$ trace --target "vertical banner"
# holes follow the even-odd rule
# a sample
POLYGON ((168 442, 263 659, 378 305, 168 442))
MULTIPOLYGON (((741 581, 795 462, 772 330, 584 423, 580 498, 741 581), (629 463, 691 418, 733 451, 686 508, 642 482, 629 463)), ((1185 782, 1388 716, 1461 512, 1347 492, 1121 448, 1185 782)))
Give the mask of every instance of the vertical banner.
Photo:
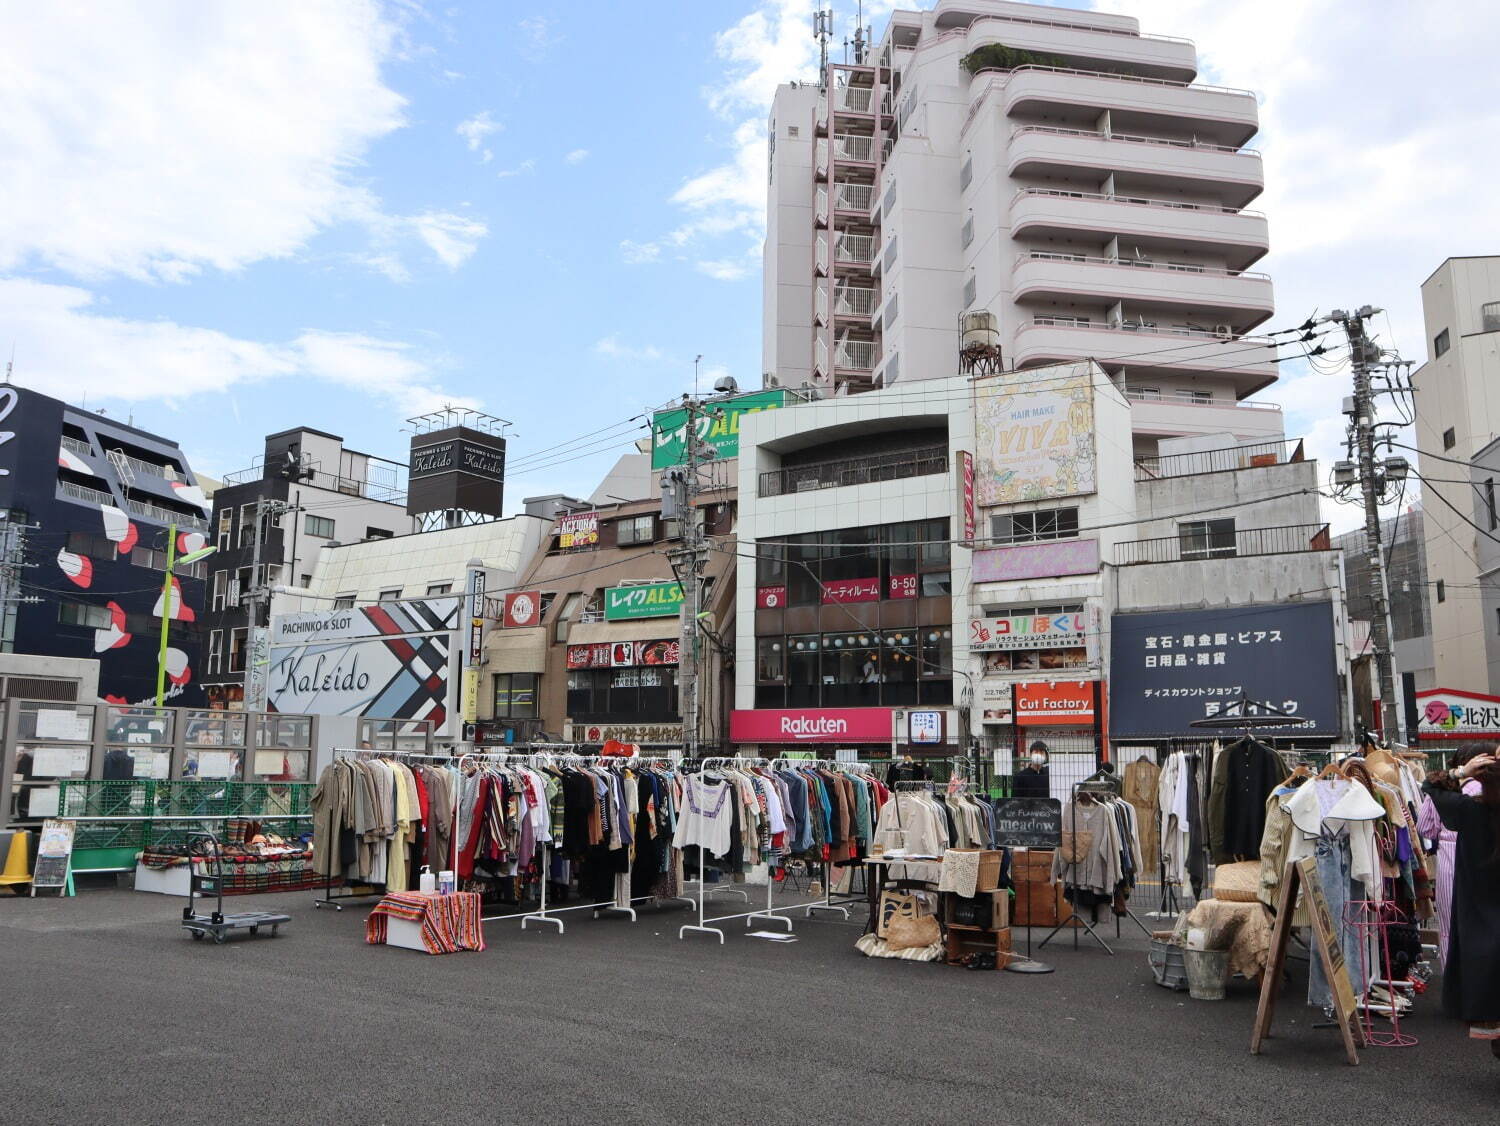
POLYGON ((973 453, 967 451, 958 451, 960 500, 963 528, 962 541, 972 547, 976 532, 975 497, 975 474, 973 453))
POLYGON ((244 709, 249 712, 266 712, 270 660, 270 627, 250 627, 247 639, 246 668, 243 697, 244 709))

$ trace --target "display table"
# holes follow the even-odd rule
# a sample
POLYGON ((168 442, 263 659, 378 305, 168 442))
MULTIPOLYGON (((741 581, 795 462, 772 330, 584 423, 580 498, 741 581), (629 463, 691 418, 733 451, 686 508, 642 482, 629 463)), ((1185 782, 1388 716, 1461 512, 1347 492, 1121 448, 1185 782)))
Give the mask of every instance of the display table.
POLYGON ((398 892, 385 895, 372 911, 367 921, 367 943, 392 945, 433 954, 445 954, 468 950, 482 951, 485 947, 482 935, 481 896, 477 893, 398 892))

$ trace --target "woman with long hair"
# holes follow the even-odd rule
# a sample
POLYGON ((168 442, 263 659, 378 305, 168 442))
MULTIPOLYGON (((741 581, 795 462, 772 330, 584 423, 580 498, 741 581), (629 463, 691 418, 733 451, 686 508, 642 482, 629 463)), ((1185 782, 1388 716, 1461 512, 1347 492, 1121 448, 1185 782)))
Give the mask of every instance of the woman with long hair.
MULTIPOLYGON (((1418 829, 1424 838, 1437 843, 1437 869, 1435 885, 1435 904, 1440 964, 1447 965, 1453 897, 1452 893, 1457 839, 1457 834, 1444 825, 1431 798, 1425 796, 1418 817, 1418 829)), ((1491 751, 1489 744, 1469 743, 1455 750, 1449 764, 1450 768, 1458 768, 1477 755, 1491 751)), ((1469 780, 1461 788, 1465 794, 1478 795, 1482 789, 1477 781, 1469 780)))
POLYGON ((1425 789, 1445 826, 1456 834, 1448 957, 1444 971, 1443 1006, 1448 1015, 1468 1022, 1471 1038, 1488 1041, 1496 1058, 1500 1058, 1500 763, 1492 746, 1454 769, 1430 773, 1425 789), (1464 794, 1463 786, 1472 779, 1480 785, 1479 795, 1464 794))

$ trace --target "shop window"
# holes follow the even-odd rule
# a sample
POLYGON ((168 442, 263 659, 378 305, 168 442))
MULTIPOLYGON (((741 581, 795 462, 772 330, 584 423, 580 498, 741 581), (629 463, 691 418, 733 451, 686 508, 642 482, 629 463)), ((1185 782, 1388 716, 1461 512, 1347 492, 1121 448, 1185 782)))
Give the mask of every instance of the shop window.
POLYGON ((865 527, 826 533, 820 576, 823 583, 845 580, 878 578, 879 566, 877 558, 878 529, 865 527))
POLYGON ((494 717, 499 718, 528 719, 537 717, 537 674, 533 673, 494 674, 494 717))
POLYGON ((426 596, 431 597, 446 595, 452 592, 452 583, 439 583, 437 584, 428 584, 426 588, 426 596))
POLYGON ((786 579, 785 546, 778 543, 761 543, 756 546, 757 567, 756 572, 757 587, 785 585, 786 579))
POLYGON ((757 644, 757 681, 763 683, 779 683, 784 681, 786 673, 785 648, 784 640, 779 637, 758 639, 757 644))
POLYGON ((816 604, 821 601, 821 578, 820 573, 821 549, 816 536, 792 537, 786 545, 786 570, 789 605, 803 605, 816 604))
POLYGON ((949 541, 949 523, 947 518, 925 521, 920 524, 920 548, 921 570, 947 570, 951 564, 951 545, 949 541))
POLYGON ((1079 529, 1078 507, 1066 507, 996 515, 992 519, 992 536, 996 545, 1040 542, 1077 537, 1079 529))
POLYGON ((934 627, 919 630, 921 637, 921 661, 920 676, 925 680, 951 678, 953 662, 952 657, 952 627, 934 627))
POLYGON ((96 629, 108 629, 112 621, 110 612, 105 608, 82 603, 65 601, 58 604, 58 619, 60 624, 96 629))
POLYGON ((333 609, 351 609, 354 605, 356 595, 352 594, 342 594, 336 596, 333 601, 333 609))
POLYGON ((655 539, 655 515, 647 515, 625 518, 615 522, 617 546, 627 546, 653 543, 655 539))
POLYGON ((1237 555, 1235 520, 1231 518, 1214 520, 1186 522, 1178 524, 1179 534, 1180 557, 1184 560, 1194 560, 1233 557, 1237 555))
POLYGON ((789 636, 786 640, 787 672, 787 706, 792 707, 818 706, 819 702, 819 661, 820 639, 818 635, 789 636))
POLYGON ((880 705, 882 674, 884 663, 880 634, 872 631, 867 633, 827 634, 822 636, 820 654, 821 705, 831 707, 855 707, 876 706, 880 705))

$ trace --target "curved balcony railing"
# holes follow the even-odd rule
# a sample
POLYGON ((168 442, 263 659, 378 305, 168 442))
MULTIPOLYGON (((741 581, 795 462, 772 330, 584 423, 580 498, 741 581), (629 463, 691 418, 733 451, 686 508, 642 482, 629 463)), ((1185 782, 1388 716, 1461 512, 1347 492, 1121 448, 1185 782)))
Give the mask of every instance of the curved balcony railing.
POLYGON ((1035 125, 1023 125, 1014 129, 1011 135, 1013 139, 1025 134, 1044 134, 1085 137, 1098 140, 1163 146, 1201 151, 1260 156, 1259 151, 1251 148, 1223 145, 1193 140, 1155 137, 1114 132, 1106 133, 1094 130, 1035 125))
MULTIPOLYGON (((1085 200, 1097 202, 1107 202, 1218 214, 1262 218, 1266 217, 1263 212, 1214 204, 1206 204, 1155 198, 1102 193, 1093 193, 1031 187, 1026 187, 1018 190, 1014 198, 1031 197, 1048 197, 1085 200)), ((1248 150, 1234 150, 1241 153, 1248 150)))

